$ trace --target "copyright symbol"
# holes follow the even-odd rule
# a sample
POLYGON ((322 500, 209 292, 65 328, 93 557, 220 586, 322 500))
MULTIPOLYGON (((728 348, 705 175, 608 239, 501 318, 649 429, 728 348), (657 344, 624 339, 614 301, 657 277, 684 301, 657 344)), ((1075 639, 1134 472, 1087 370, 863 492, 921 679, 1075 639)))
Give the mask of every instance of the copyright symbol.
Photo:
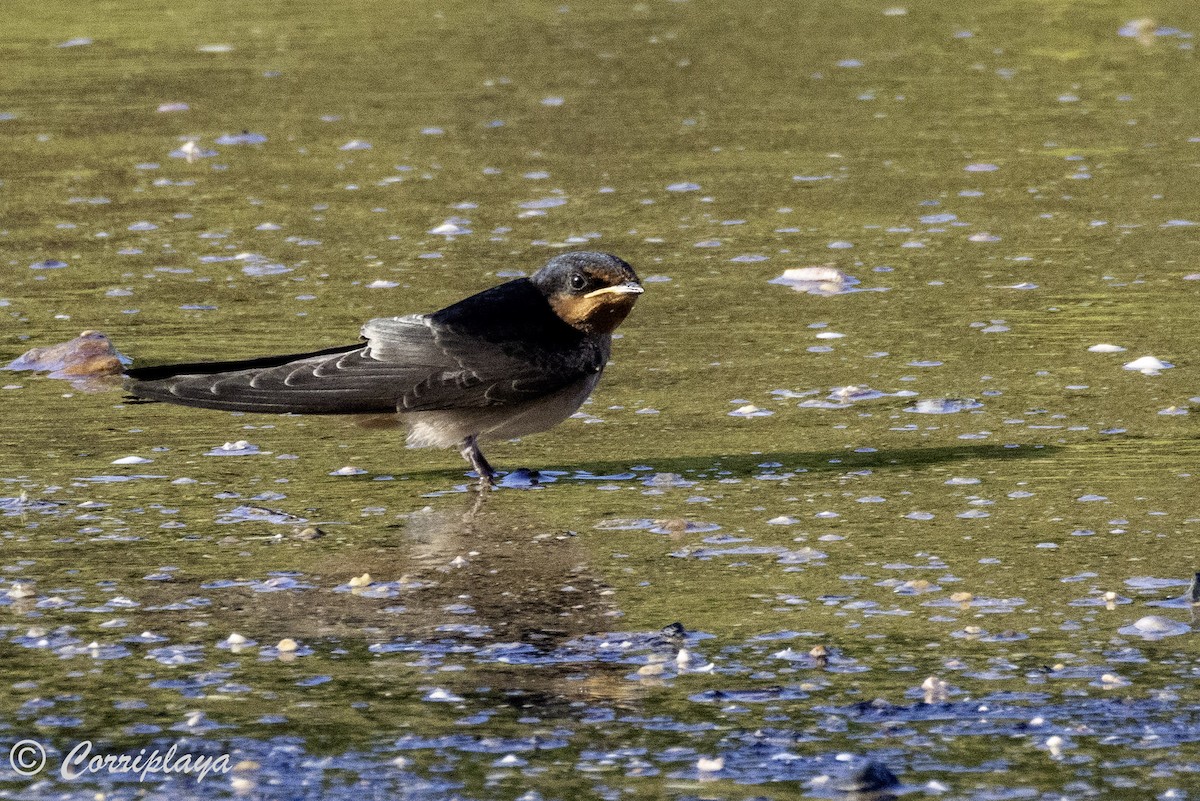
POLYGON ((9 755, 10 765, 15 772, 22 776, 33 776, 41 772, 47 762, 47 754, 45 748, 39 742, 29 739, 18 741, 10 750, 9 755))

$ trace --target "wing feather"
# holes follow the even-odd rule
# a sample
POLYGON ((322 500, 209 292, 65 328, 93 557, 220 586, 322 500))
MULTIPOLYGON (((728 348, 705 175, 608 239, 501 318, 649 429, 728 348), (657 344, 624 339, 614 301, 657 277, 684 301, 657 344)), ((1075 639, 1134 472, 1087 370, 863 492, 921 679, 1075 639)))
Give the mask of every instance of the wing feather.
POLYGON ((216 409, 285 413, 334 414, 472 408, 515 404, 558 390, 584 377, 602 371, 610 351, 609 337, 542 337, 523 330, 507 337, 501 330, 481 336, 475 327, 439 320, 435 314, 372 319, 361 328, 366 344, 350 345, 320 351, 241 361, 142 368, 129 371, 126 386, 137 397, 216 409))
POLYGON ((508 405, 528 400, 560 389, 588 375, 601 372, 608 358, 611 343, 608 337, 479 336, 463 326, 438 321, 435 316, 412 315, 370 320, 361 330, 368 342, 367 351, 377 358, 395 359, 426 368, 427 374, 400 398, 400 411, 419 411, 508 405))

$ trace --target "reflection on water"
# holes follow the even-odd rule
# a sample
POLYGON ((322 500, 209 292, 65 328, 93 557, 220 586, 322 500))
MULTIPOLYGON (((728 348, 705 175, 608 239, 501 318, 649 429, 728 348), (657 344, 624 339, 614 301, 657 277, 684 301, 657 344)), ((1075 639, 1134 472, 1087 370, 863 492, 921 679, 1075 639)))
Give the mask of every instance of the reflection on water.
MULTIPOLYGON (((807 545, 810 528, 798 519, 776 520, 750 532, 707 521, 610 517, 579 533, 533 517, 527 491, 456 493, 382 523, 365 539, 328 520, 320 528, 254 515, 216 528, 199 543, 206 556, 154 566, 73 562, 73 547, 5 566, 3 608, 6 668, 15 696, 12 730, 37 734, 61 754, 86 737, 110 752, 179 744, 195 753, 230 754, 238 769, 197 789, 205 798, 323 786, 323 797, 350 797, 367 778, 377 792, 424 798, 522 785, 531 780, 592 794, 615 784, 636 793, 670 782, 802 783, 817 796, 832 797, 891 772, 925 776, 927 791, 951 784, 966 765, 989 764, 999 772, 1028 770, 1039 749, 1086 770, 1094 738, 1134 738, 1150 750, 1144 759, 1128 759, 1122 775, 1133 776, 1149 759, 1193 741, 1197 724, 1175 685, 1191 670, 1177 652, 1161 666, 1153 648, 1190 630, 1181 618, 1136 612, 1148 596, 1193 602, 1188 582, 1144 577, 1127 582, 1132 597, 1068 589, 1086 576, 1060 578, 1084 614, 1067 621, 1043 598, 989 596, 989 567, 973 567, 979 551, 882 565, 855 552, 853 535, 820 535, 821 552, 807 545), (767 625, 723 634, 691 630, 691 620, 716 619, 704 606, 727 603, 767 625), (656 611, 658 626, 630 627, 622 597, 656 611), (1092 643, 1097 626, 1129 636, 1120 645, 1092 643), (658 555, 639 569, 629 555, 647 546, 658 555), (778 530, 793 546, 761 545, 778 530), (994 754, 997 735, 1011 744, 994 754), (641 584, 655 597, 639 602, 641 584), (935 639, 947 631, 950 650, 935 639)), ((72 523, 65 508, 15 500, 6 507, 33 534, 72 523)), ((97 776, 82 784, 48 781, 56 793, 119 792, 120 784, 97 776)), ((707 491, 708 478, 647 482, 638 486, 668 493, 707 491)), ((974 480, 950 479, 950 487, 975 487, 974 480)))

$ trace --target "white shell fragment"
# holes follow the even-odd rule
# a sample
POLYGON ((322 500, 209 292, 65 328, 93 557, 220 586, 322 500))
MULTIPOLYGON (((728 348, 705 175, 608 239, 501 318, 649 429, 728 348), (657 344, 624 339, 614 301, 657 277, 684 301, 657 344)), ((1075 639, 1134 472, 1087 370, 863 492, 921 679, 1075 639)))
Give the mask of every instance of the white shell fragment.
POLYGON ((111 464, 116 465, 135 465, 153 463, 152 459, 136 456, 125 456, 112 461, 111 464))
POLYGON ((1141 357, 1123 365, 1123 369, 1127 370, 1140 372, 1146 375, 1157 375, 1163 370, 1173 368, 1173 364, 1161 360, 1150 355, 1141 357))
POLYGON ((192 163, 201 158, 209 158, 217 155, 217 151, 202 147, 193 140, 188 140, 180 147, 170 152, 169 156, 173 158, 182 158, 188 163, 192 163))
POLYGON ((769 281, 769 283, 790 286, 795 291, 824 296, 840 294, 855 291, 854 287, 861 281, 833 267, 825 266, 786 269, 783 274, 769 281))
POLYGON ((730 416, 748 418, 769 416, 775 413, 769 410, 763 409, 752 404, 747 404, 727 413, 730 416))
POLYGON ((440 235, 448 237, 470 234, 472 231, 466 227, 466 221, 459 218, 452 218, 429 230, 427 233, 435 235, 440 235))
POLYGON ((1139 636, 1148 640, 1157 640, 1165 637, 1181 635, 1191 631, 1191 627, 1187 624, 1164 617, 1155 615, 1151 615, 1140 618, 1131 625, 1120 628, 1118 632, 1124 635, 1139 636))
POLYGON ((916 402, 913 406, 907 407, 903 410, 912 413, 937 415, 954 413, 982 408, 984 404, 974 399, 935 398, 937 399, 923 399, 916 402))
POLYGON ((832 388, 829 397, 830 400, 842 402, 849 402, 869 400, 885 397, 885 393, 871 388, 864 385, 850 385, 846 386, 832 388))
POLYGON ((203 455, 208 456, 232 456, 253 455, 262 453, 258 447, 246 440, 239 440, 237 441, 228 441, 221 445, 213 448, 203 455))
POLYGON ((1088 347, 1087 351, 1095 353, 1113 353, 1124 352, 1128 349, 1118 345, 1103 343, 1101 343, 1088 347))

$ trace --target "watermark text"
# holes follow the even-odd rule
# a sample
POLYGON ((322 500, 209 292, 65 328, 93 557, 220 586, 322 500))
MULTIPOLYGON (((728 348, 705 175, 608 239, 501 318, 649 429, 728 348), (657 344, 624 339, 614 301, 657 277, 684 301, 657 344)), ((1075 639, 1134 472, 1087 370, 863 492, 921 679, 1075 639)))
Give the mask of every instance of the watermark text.
MULTIPOLYGON (((201 782, 211 774, 227 774, 233 769, 229 754, 212 755, 181 752, 177 744, 172 745, 164 751, 157 749, 141 749, 135 754, 111 754, 98 752, 91 741, 86 740, 78 743, 64 755, 58 771, 63 779, 76 780, 92 775, 106 774, 134 777, 140 782, 173 774, 194 776, 196 782, 201 782)), ((10 767, 19 775, 30 777, 40 774, 46 767, 48 760, 46 748, 37 740, 25 739, 14 744, 9 752, 10 767)))

